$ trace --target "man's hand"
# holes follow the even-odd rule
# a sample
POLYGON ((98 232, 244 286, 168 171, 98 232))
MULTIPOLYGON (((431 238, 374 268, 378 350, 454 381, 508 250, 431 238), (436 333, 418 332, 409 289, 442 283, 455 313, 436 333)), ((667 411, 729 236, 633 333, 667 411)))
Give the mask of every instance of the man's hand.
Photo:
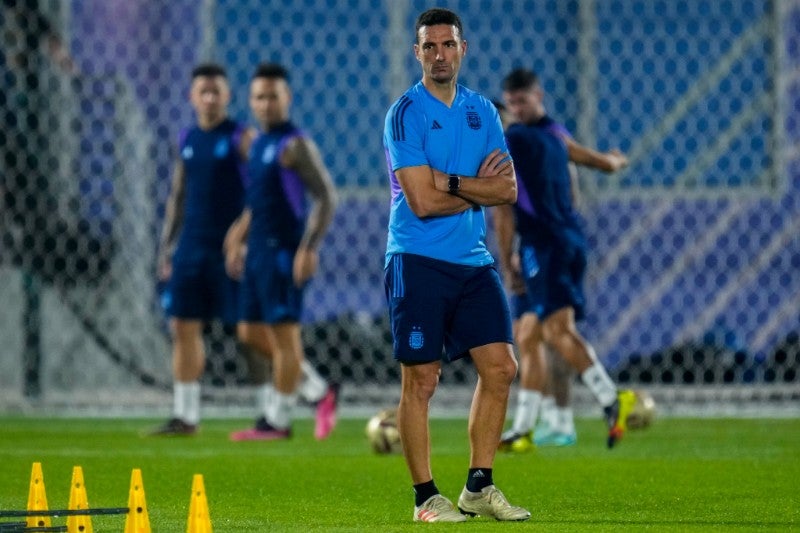
POLYGON ((225 268, 228 275, 233 279, 238 281, 242 278, 244 271, 245 260, 247 252, 247 245, 240 242, 231 242, 226 245, 224 249, 225 259, 225 268))
POLYGON ((505 284, 511 294, 522 294, 526 292, 526 288, 524 280, 519 272, 505 272, 504 280, 505 284))
POLYGON ((505 284, 509 291, 514 294, 524 293, 526 289, 521 270, 521 264, 519 254, 514 252, 507 261, 501 262, 503 276, 505 284))
POLYGON ((605 154, 612 171, 616 171, 628 166, 629 162, 625 154, 618 149, 612 149, 605 154))
POLYGON ((512 174, 513 170, 512 163, 507 153, 501 152, 499 148, 493 151, 484 159, 479 168, 477 175, 477 177, 495 176, 499 175, 506 176, 512 174))
POLYGON ((318 252, 314 249, 301 246, 296 252, 293 265, 293 276, 294 282, 297 287, 301 287, 310 280, 312 276, 316 273, 318 266, 319 259, 318 252))
POLYGON ((170 258, 160 258, 158 264, 158 270, 157 274, 158 276, 158 280, 163 282, 167 281, 171 278, 172 270, 172 263, 170 258))

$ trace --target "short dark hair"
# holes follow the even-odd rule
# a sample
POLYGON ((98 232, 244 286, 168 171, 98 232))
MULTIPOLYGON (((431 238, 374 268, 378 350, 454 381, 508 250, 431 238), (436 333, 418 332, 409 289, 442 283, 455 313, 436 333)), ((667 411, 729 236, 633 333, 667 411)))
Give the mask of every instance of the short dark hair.
POLYGON ((220 76, 227 79, 227 75, 225 69, 220 65, 216 63, 201 63, 194 67, 191 74, 191 78, 194 79, 201 76, 214 77, 220 76))
POLYGON ((492 99, 491 102, 498 111, 505 111, 506 107, 504 103, 498 99, 492 99))
POLYGON ((424 26, 442 25, 454 25, 458 30, 459 36, 463 41, 463 28, 462 23, 458 15, 453 11, 443 8, 431 8, 418 16, 415 27, 415 40, 419 39, 419 29, 424 26))
POLYGON ((538 76, 533 70, 522 68, 517 68, 510 72, 503 80, 502 87, 504 91, 526 90, 532 88, 538 84, 538 76))
POLYGON ((288 82, 289 80, 289 74, 287 70, 283 65, 276 63, 261 63, 256 68, 251 79, 261 78, 274 79, 282 79, 288 82))

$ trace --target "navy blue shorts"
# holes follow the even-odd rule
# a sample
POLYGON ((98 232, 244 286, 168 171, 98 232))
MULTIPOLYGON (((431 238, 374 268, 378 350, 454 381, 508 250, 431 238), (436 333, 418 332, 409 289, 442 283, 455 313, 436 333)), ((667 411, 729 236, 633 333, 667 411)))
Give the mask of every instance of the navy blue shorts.
POLYGON ((225 273, 224 257, 221 249, 215 250, 197 248, 190 251, 178 249, 172 259, 172 274, 161 297, 163 305, 168 315, 176 318, 208 321, 217 319, 227 324, 235 324, 238 320, 238 301, 239 284, 225 273))
POLYGON ((548 243, 538 243, 536 247, 528 245, 520 245, 520 260, 528 296, 529 311, 535 313, 542 321, 554 312, 567 307, 573 308, 576 320, 583 319, 585 312, 585 299, 583 289, 583 280, 587 264, 586 249, 579 245, 550 242, 548 243))
POLYGON ((493 265, 474 267, 460 265, 411 254, 397 254, 392 257, 385 271, 385 285, 393 336, 393 355, 396 360, 409 364, 424 363, 444 359, 450 361, 467 355, 470 349, 496 342, 512 343, 511 319, 508 305, 499 275, 493 265))
POLYGON ((245 322, 258 322, 272 324, 287 322, 300 322, 301 317, 304 288, 295 286, 292 273, 295 250, 280 248, 268 248, 264 250, 248 251, 245 263, 245 270, 241 285, 240 302, 240 319, 245 322))

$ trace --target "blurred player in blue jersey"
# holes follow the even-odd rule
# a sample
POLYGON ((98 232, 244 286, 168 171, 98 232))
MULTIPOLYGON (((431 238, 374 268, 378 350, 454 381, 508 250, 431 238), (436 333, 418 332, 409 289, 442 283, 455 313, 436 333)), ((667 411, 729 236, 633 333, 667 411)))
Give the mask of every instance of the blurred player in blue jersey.
MULTIPOLYGON (((520 452, 530 450, 532 442, 539 446, 568 446, 574 444, 577 439, 572 409, 570 404, 571 384, 574 370, 568 361, 543 342, 540 335, 520 338, 520 325, 523 314, 530 313, 531 307, 525 286, 525 282, 520 273, 519 256, 516 252, 516 234, 513 209, 505 205, 494 210, 493 221, 501 251, 501 267, 510 293, 514 336, 520 355, 519 367, 520 385, 512 427, 504 433, 501 439, 501 450, 520 452)), ((553 121, 547 131, 566 141, 570 160, 569 167, 573 202, 577 205, 579 201, 578 164, 607 172, 613 172, 627 165, 627 158, 618 150, 599 152, 579 144, 564 126, 553 121)), ((543 103, 543 92, 537 81, 535 89, 531 94, 531 105, 535 107, 535 116, 544 118, 547 114, 543 103)), ((498 110, 505 129, 516 120, 501 101, 492 101, 498 110)))
POLYGON ((244 185, 243 166, 255 132, 228 118, 227 107, 231 98, 225 70, 217 64, 199 64, 193 71, 189 99, 196 116, 196 124, 180 133, 178 143, 178 154, 167 204, 158 257, 159 278, 167 283, 163 299, 168 314, 173 344, 173 417, 153 433, 164 435, 185 435, 195 433, 200 419, 200 379, 205 367, 205 351, 202 331, 205 321, 217 319, 229 324, 236 323, 238 284, 226 275, 222 244, 228 228, 242 212, 244 201, 244 185))
POLYGON ((586 266, 587 245, 578 214, 574 209, 572 180, 569 160, 612 172, 628 163, 619 151, 600 153, 578 145, 565 130, 546 115, 542 101, 542 94, 536 75, 529 70, 517 69, 508 75, 503 82, 504 99, 516 122, 506 129, 506 139, 517 170, 519 196, 512 216, 499 207, 500 224, 510 220, 519 236, 518 260, 514 262, 509 237, 515 230, 502 230, 499 242, 502 260, 509 271, 525 280, 528 307, 521 316, 517 332, 517 338, 525 374, 521 376, 522 388, 513 427, 502 436, 500 448, 511 448, 522 439, 529 439, 540 406, 546 373, 544 346, 550 346, 567 360, 580 374, 581 378, 603 407, 608 427, 607 445, 612 448, 625 432, 625 420, 636 399, 631 391, 618 391, 591 347, 576 329, 576 320, 582 319, 584 310, 583 279, 586 266))
MULTIPOLYGON (((226 275, 223 241, 229 228, 244 209, 245 168, 247 153, 257 132, 228 118, 227 109, 230 99, 230 91, 225 71, 219 64, 205 63, 193 68, 189 98, 196 115, 196 124, 180 133, 178 143, 178 156, 173 174, 158 257, 158 277, 167 284, 163 297, 170 324, 173 347, 173 416, 151 434, 158 435, 190 435, 196 433, 200 417, 200 378, 205 368, 205 350, 202 332, 205 322, 216 319, 226 324, 235 324, 238 320, 238 283, 226 275)), ((260 398, 269 398, 269 390, 260 357, 252 369, 260 398)), ((313 369, 307 369, 309 376, 305 382, 312 399, 322 383, 322 395, 325 391, 325 383, 313 369)), ((260 350, 270 353, 269 346, 259 346, 260 350)))
POLYGON ((415 493, 414 522, 464 522, 463 514, 491 516, 499 520, 526 520, 531 516, 527 510, 511 505, 493 483, 492 469, 504 419, 510 387, 518 368, 513 354, 510 313, 501 283, 486 245, 484 206, 512 203, 516 200, 516 181, 496 109, 487 99, 456 82, 462 59, 468 49, 459 17, 450 10, 435 8, 418 15, 414 53, 422 68, 422 78, 393 104, 385 117, 384 138, 392 195, 385 269, 385 288, 390 311, 394 356, 401 364, 401 397, 398 409, 398 426, 415 493), (433 479, 430 456, 429 403, 437 388, 442 362, 470 355, 479 375, 469 417, 470 465, 467 482, 458 501, 461 514, 438 490, 433 479))
MULTIPOLYGON (((291 426, 304 359, 300 322, 304 289, 318 267, 318 249, 333 217, 336 201, 334 186, 315 142, 289 119, 291 93, 287 71, 279 64, 262 64, 255 70, 250 87, 250 107, 262 130, 252 144, 249 155, 246 208, 226 239, 227 268, 232 277, 241 277, 239 337, 245 344, 257 348, 268 344, 272 353, 274 387, 271 399, 263 405, 262 413, 252 428, 232 433, 231 440, 265 440, 284 439, 291 436, 291 426), (240 253, 246 242, 246 255, 240 253)), ((325 438, 335 425, 336 387, 331 387, 317 407, 316 438, 325 438)))

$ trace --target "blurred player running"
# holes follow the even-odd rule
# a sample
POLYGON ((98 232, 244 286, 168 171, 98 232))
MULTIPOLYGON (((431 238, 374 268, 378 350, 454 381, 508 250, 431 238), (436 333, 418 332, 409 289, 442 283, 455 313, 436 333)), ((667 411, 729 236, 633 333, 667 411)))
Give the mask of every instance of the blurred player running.
POLYGON ((568 165, 570 157, 580 164, 589 164, 605 170, 614 170, 626 164, 625 156, 616 151, 604 154, 583 148, 572 140, 564 129, 546 116, 536 75, 529 70, 517 69, 507 76, 503 84, 505 104, 517 122, 506 130, 508 144, 517 171, 519 196, 512 215, 506 206, 498 208, 499 224, 515 223, 520 239, 518 261, 514 261, 509 237, 515 230, 502 230, 499 244, 505 269, 525 280, 529 307, 521 317, 517 332, 517 340, 523 364, 522 384, 514 426, 501 437, 500 449, 524 448, 518 441, 529 440, 541 403, 545 377, 545 343, 560 353, 580 374, 582 379, 603 407, 608 427, 607 445, 612 448, 625 432, 625 419, 635 400, 632 391, 619 391, 597 359, 593 349, 576 330, 575 321, 582 318, 584 301, 582 282, 586 264, 586 242, 572 199, 572 183, 568 165))

